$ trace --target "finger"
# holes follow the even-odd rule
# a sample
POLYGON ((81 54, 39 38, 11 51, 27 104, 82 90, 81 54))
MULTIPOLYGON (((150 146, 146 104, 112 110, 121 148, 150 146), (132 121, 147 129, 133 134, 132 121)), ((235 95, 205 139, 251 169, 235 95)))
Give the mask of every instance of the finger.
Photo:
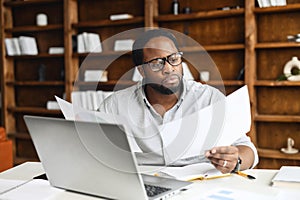
POLYGON ((211 154, 222 153, 220 154, 224 153, 233 154, 238 152, 238 148, 234 146, 221 146, 219 147, 214 147, 213 150, 212 148, 210 152, 211 154))

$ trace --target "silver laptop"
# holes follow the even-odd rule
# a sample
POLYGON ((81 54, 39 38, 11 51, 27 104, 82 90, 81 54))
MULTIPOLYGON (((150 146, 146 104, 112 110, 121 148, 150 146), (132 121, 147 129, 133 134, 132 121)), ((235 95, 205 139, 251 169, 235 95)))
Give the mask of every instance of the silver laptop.
POLYGON ((137 170, 136 159, 133 152, 131 152, 127 136, 124 132, 122 125, 117 125, 87 122, 69 121, 62 119, 32 116, 24 116, 25 122, 27 126, 35 147, 48 179, 51 185, 56 187, 87 194, 113 199, 132 200, 159 199, 163 199, 178 193, 191 183, 177 180, 141 174, 137 170))

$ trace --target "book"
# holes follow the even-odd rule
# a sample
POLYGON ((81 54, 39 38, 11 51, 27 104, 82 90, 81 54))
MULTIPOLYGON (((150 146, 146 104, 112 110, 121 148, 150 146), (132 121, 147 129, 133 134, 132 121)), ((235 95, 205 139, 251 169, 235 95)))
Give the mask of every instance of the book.
POLYGON ((99 34, 95 33, 90 33, 84 32, 82 33, 77 35, 77 52, 80 53, 87 53, 94 52, 98 53, 102 52, 101 40, 99 34))
POLYGON ((114 21, 115 20, 120 20, 129 19, 133 18, 133 15, 125 13, 126 14, 116 14, 110 15, 110 20, 114 21))
POLYGON ((181 167, 166 167, 162 169, 155 174, 153 175, 160 176, 170 178, 174 178, 180 180, 186 181, 205 180, 226 177, 230 175, 230 173, 224 174, 218 170, 210 163, 197 163, 195 164, 188 165, 181 167))
POLYGON ((134 42, 134 40, 130 39, 126 39, 122 40, 116 40, 114 46, 114 51, 130 51, 132 50, 132 46, 134 42))
POLYGON ((36 40, 34 37, 22 36, 20 36, 19 39, 19 44, 22 56, 23 55, 36 55, 38 54, 38 50, 36 40))
POLYGON ((296 166, 282 166, 278 172, 272 180, 272 186, 277 187, 285 187, 300 188, 300 167, 296 166))
POLYGON ((21 55, 21 52, 18 40, 18 38, 5 38, 5 44, 7 55, 10 56, 21 55))

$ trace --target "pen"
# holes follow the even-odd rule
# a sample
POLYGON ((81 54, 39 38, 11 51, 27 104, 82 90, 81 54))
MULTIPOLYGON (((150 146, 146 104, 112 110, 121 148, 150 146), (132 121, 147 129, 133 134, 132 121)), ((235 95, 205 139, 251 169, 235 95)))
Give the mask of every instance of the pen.
POLYGON ((247 174, 240 171, 239 171, 235 172, 235 173, 246 178, 251 179, 256 179, 254 176, 250 175, 247 174))

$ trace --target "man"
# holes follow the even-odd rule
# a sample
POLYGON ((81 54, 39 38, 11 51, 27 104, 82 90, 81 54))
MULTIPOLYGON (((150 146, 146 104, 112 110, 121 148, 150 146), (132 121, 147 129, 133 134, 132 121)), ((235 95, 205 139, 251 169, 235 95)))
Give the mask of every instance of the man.
MULTIPOLYGON (((164 147, 162 139, 156 128, 168 122, 190 115, 195 112, 220 100, 224 99, 224 95, 218 90, 210 86, 193 81, 186 81, 183 77, 182 59, 183 53, 179 51, 177 42, 173 34, 163 30, 155 29, 146 32, 134 42, 132 56, 135 64, 143 77, 143 81, 135 85, 124 90, 118 91, 106 99, 100 106, 99 111, 119 115, 126 117, 131 127, 134 136, 138 145, 143 152, 142 154, 137 154, 139 164, 165 164, 164 153, 164 147)), ((247 169, 255 166, 258 161, 257 150, 246 135, 230 146, 216 147, 205 153, 206 159, 199 156, 186 159, 179 159, 171 165, 185 165, 209 160, 217 169, 223 173, 227 173, 239 169, 247 169)))

